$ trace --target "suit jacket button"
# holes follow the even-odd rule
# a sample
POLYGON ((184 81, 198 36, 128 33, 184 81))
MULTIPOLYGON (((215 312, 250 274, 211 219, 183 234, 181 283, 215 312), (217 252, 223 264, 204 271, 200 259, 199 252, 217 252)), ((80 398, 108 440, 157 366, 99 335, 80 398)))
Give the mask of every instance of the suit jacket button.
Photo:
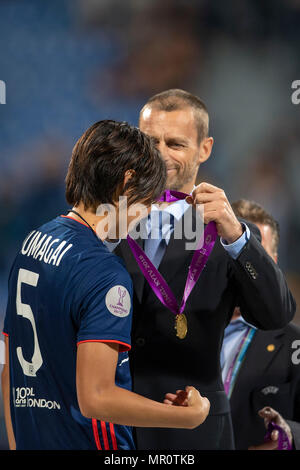
POLYGON ((251 263, 248 261, 247 261, 245 267, 246 265, 246 267, 249 271, 252 267, 251 263))
POLYGON ((146 342, 144 338, 140 337, 139 336, 136 340, 136 344, 141 347, 145 345, 145 341, 146 342))

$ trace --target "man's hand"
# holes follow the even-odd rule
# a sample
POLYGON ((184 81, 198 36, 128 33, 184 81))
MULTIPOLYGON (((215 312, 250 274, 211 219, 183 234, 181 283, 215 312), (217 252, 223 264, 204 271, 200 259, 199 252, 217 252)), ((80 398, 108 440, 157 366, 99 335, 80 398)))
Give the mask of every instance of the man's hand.
MULTIPOLYGON (((280 414, 275 410, 270 407, 264 407, 263 409, 259 410, 258 415, 264 419, 264 423, 266 428, 267 429, 270 422, 272 421, 283 429, 286 433, 291 443, 293 442, 292 433, 290 427, 280 414)), ((268 441, 262 444, 257 446, 253 446, 249 447, 249 450, 276 450, 278 447, 278 430, 273 430, 271 434, 271 440, 268 441)))
POLYGON ((222 237, 229 245, 240 238, 243 232, 243 227, 236 217, 226 196, 225 192, 221 189, 208 183, 203 182, 194 189, 191 195, 186 198, 186 200, 189 204, 198 205, 204 205, 204 223, 207 224, 213 220, 216 224, 218 235, 222 237))

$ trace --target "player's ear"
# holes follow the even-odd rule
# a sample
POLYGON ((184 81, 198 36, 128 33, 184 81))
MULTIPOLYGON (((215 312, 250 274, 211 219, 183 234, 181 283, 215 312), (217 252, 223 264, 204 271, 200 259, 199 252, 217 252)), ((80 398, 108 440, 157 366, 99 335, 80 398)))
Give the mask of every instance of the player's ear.
POLYGON ((213 137, 205 137, 201 142, 199 148, 199 164, 204 163, 209 158, 211 154, 214 141, 213 137))
POLYGON ((123 187, 125 187, 128 182, 135 174, 135 170, 131 169, 127 170, 126 170, 124 178, 123 187))

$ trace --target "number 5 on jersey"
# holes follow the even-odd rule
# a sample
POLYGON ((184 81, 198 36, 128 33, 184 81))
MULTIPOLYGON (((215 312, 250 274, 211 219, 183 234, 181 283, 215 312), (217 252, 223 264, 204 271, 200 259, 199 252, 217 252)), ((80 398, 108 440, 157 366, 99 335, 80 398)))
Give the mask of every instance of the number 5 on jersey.
POLYGON ((26 361, 23 356, 22 347, 16 347, 17 356, 23 371, 24 375, 34 377, 36 376, 36 373, 42 365, 43 361, 40 350, 39 345, 36 328, 35 322, 32 310, 29 304, 22 303, 21 294, 21 289, 22 283, 27 284, 33 287, 37 287, 39 276, 39 274, 33 272, 25 269, 20 268, 18 276, 16 302, 17 314, 29 320, 31 324, 33 330, 34 338, 34 350, 31 362, 26 361))

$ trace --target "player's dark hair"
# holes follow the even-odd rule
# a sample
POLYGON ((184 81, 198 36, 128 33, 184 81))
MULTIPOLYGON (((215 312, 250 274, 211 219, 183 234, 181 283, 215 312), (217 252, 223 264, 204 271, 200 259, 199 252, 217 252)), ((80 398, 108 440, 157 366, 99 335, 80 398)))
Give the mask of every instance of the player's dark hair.
POLYGON ((236 216, 240 217, 254 223, 258 223, 262 225, 267 225, 271 228, 273 236, 273 253, 277 254, 278 250, 280 235, 280 231, 278 222, 260 205, 258 203, 244 199, 240 199, 232 203, 232 208, 236 216))
POLYGON ((159 93, 151 97, 144 106, 141 111, 141 114, 146 107, 149 106, 159 110, 169 112, 184 109, 188 107, 193 109, 198 136, 198 144, 206 137, 208 136, 209 126, 209 119, 207 107, 203 101, 198 97, 184 90, 178 89, 170 89, 159 93))
POLYGON ((125 122, 118 122, 111 120, 104 120, 95 123, 87 130, 77 142, 74 147, 66 179, 66 199, 70 205, 75 206, 82 202, 86 210, 90 208, 96 211, 99 204, 114 204, 118 197, 127 191, 129 205, 138 201, 148 205, 157 200, 165 189, 166 181, 166 169, 164 161, 151 138, 147 136, 137 128, 132 126, 125 122), (126 170, 134 170, 133 175, 123 188, 124 177, 126 170))

